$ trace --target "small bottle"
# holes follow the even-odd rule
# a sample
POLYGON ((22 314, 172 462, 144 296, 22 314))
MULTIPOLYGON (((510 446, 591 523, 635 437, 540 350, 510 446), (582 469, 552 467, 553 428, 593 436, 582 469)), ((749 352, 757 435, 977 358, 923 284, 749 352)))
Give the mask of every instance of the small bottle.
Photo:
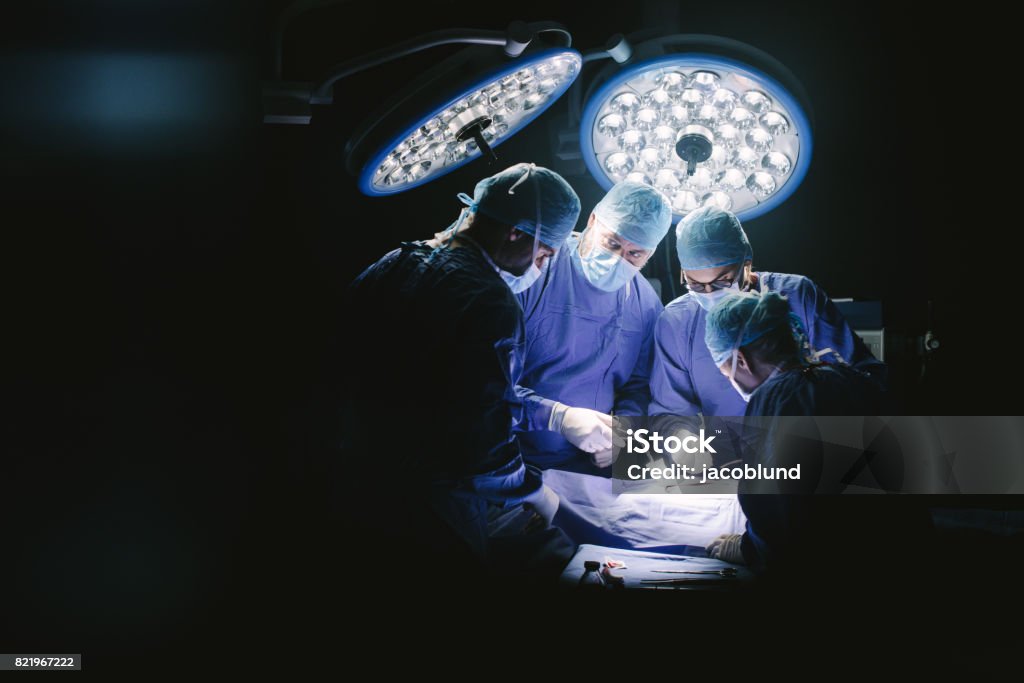
POLYGON ((600 589, 604 587, 604 581, 600 574, 600 563, 596 561, 584 561, 584 567, 585 571, 579 582, 580 588, 596 589, 600 589))

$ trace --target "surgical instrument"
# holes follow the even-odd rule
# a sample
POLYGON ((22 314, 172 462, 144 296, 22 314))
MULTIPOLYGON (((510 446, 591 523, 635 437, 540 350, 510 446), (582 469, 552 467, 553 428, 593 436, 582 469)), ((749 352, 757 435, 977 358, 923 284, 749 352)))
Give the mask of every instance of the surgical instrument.
POLYGON ((738 569, 731 567, 726 567, 726 568, 715 570, 650 570, 654 573, 687 574, 698 574, 717 575, 725 577, 734 577, 738 575, 738 569))

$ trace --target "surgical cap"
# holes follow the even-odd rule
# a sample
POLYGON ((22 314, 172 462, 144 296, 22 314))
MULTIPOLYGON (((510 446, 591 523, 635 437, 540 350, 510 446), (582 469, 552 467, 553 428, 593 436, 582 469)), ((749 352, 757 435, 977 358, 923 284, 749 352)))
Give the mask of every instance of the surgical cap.
POLYGON ((538 240, 553 248, 559 248, 574 228, 580 213, 580 200, 570 185, 558 174, 546 168, 521 162, 477 183, 472 200, 467 201, 471 208, 500 223, 512 226, 524 233, 535 236, 538 240))
POLYGON ((739 292, 728 294, 710 311, 706 319, 705 340, 715 365, 719 366, 731 357, 733 351, 752 343, 781 325, 787 325, 792 331, 799 344, 803 335, 803 329, 798 317, 792 314, 787 299, 776 292, 739 292))
POLYGON ((735 264, 752 258, 752 249, 745 233, 737 217, 732 213, 713 206, 706 206, 693 211, 680 220, 676 229, 678 256, 683 270, 698 270, 735 264))
POLYGON ((665 197, 655 189, 643 183, 627 181, 614 185, 595 207, 593 213, 599 220, 624 239, 634 243, 646 249, 655 249, 671 226, 671 209, 665 197))

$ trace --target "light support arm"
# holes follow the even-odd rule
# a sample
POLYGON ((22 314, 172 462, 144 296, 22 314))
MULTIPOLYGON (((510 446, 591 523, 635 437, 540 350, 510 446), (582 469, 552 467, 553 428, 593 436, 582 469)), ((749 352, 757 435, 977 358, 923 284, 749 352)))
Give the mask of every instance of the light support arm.
MULTIPOLYGON (((319 83, 271 81, 264 84, 264 122, 308 124, 311 118, 311 105, 333 104, 333 86, 339 81, 349 76, 431 48, 452 44, 489 45, 503 48, 504 54, 510 58, 519 57, 538 35, 545 33, 555 33, 561 36, 566 47, 572 46, 571 34, 560 24, 553 22, 527 23, 516 20, 504 31, 473 29, 446 29, 425 34, 360 56, 334 66, 319 83)), ((275 61, 275 74, 280 74, 279 61, 275 61)))
POLYGON ((314 104, 331 104, 333 100, 333 87, 339 80, 363 71, 421 51, 445 45, 456 44, 466 44, 489 45, 505 47, 507 44, 518 45, 519 41, 504 32, 467 29, 447 29, 430 33, 380 49, 337 65, 331 68, 328 74, 313 91, 310 102, 314 104))

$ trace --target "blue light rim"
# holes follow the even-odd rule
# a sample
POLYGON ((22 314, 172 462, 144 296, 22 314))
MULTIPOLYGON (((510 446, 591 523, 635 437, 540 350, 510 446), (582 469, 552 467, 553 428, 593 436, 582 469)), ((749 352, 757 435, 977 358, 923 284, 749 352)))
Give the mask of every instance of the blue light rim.
POLYGON ((574 55, 577 61, 576 74, 556 90, 543 106, 537 108, 533 114, 522 119, 516 128, 490 146, 496 148, 526 127, 558 100, 578 78, 582 70, 582 58, 579 52, 570 48, 547 48, 519 58, 488 71, 472 84, 439 106, 432 108, 428 114, 415 122, 398 135, 388 139, 387 143, 381 146, 363 167, 359 175, 358 186, 362 193, 369 196, 390 196, 406 191, 440 178, 470 162, 480 158, 479 154, 465 159, 456 164, 447 166, 439 172, 428 176, 412 184, 406 184, 393 190, 380 190, 372 186, 372 177, 383 161, 395 147, 428 121, 470 93, 481 88, 485 85, 529 66, 545 61, 554 55, 567 54, 574 55))
MULTIPOLYGON (((772 97, 781 102, 797 124, 797 129, 800 133, 800 153, 796 164, 785 186, 766 201, 736 214, 738 218, 748 220, 756 218, 770 211, 787 199, 802 184, 809 167, 813 150, 813 135, 809 119, 804 109, 786 87, 772 76, 744 62, 726 57, 699 52, 681 52, 644 61, 623 69, 602 85, 586 103, 581 121, 580 140, 584 161, 590 173, 604 190, 609 190, 615 183, 600 166, 594 152, 592 138, 594 124, 601 105, 610 91, 618 87, 638 73, 668 66, 703 69, 725 68, 765 84, 772 97)), ((682 216, 672 213, 677 221, 682 216)))

